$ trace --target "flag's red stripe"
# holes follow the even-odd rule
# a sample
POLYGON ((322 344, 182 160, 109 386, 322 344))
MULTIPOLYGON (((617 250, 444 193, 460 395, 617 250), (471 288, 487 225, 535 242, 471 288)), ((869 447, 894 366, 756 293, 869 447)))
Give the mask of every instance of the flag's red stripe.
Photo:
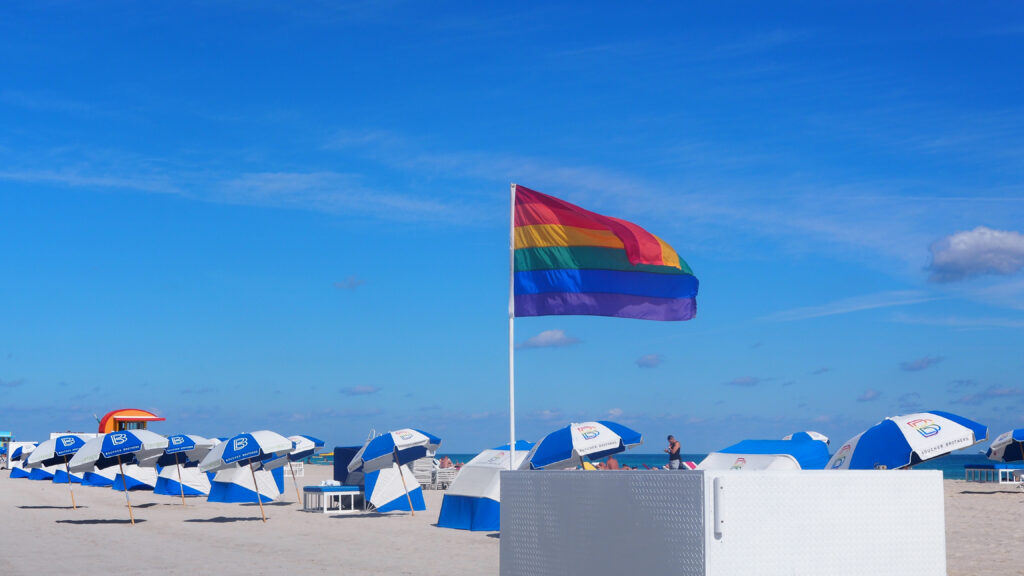
POLYGON ((662 248, 660 242, 651 234, 639 226, 623 220, 594 213, 559 199, 516 185, 516 206, 515 225, 557 224, 574 226, 584 228, 609 230, 622 240, 628 260, 633 264, 665 265, 662 256, 662 248))

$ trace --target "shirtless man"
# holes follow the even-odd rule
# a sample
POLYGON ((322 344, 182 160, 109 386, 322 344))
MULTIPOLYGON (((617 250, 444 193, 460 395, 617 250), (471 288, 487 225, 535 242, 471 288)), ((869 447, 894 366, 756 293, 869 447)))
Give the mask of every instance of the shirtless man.
POLYGON ((669 444, 669 448, 662 450, 669 454, 669 469, 674 470, 680 469, 681 461, 681 457, 680 450, 681 446, 679 442, 675 439, 673 435, 669 435, 667 438, 669 444))

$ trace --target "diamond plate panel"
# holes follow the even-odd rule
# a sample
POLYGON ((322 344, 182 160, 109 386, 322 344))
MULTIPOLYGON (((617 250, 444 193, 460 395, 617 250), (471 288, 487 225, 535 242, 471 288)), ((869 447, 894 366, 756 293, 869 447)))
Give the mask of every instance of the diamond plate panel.
POLYGON ((625 574, 651 573, 705 576, 704 485, 701 472, 591 471, 514 471, 501 473, 501 575, 506 576, 625 574))

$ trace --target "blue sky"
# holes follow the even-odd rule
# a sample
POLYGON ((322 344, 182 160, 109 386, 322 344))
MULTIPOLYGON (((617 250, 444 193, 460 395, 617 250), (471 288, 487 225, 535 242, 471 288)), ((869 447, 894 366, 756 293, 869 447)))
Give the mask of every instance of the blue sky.
POLYGON ((582 317, 527 318, 516 321, 517 420, 521 438, 532 440, 570 421, 609 418, 645 433, 645 451, 658 451, 670 432, 692 453, 810 428, 842 441, 885 416, 925 409, 949 410, 990 425, 992 435, 1024 424, 1024 84, 1018 71, 1024 40, 1024 8, 1012 3, 714 3, 623 7, 622 3, 526 3, 497 7, 445 2, 101 4, 37 2, 0 8, 0 425, 27 440, 65 429, 92 431, 96 416, 121 406, 152 409, 168 418, 156 431, 226 435, 257 428, 318 435, 332 444, 358 444, 371 428, 421 427, 443 437, 447 451, 472 451, 507 441, 508 186, 511 181, 644 226, 673 245, 701 280, 697 319, 679 324, 582 317))

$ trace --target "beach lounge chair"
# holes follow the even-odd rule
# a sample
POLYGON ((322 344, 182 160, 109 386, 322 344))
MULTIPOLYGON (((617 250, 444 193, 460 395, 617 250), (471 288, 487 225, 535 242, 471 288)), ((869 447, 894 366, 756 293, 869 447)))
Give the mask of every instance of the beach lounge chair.
POLYGON ((414 461, 411 465, 412 471, 417 481, 423 489, 435 489, 437 483, 435 473, 438 465, 436 460, 431 457, 426 457, 414 461))
POLYGON ((436 485, 438 489, 447 489, 455 479, 459 472, 459 469, 452 467, 450 468, 439 468, 436 472, 436 485))

